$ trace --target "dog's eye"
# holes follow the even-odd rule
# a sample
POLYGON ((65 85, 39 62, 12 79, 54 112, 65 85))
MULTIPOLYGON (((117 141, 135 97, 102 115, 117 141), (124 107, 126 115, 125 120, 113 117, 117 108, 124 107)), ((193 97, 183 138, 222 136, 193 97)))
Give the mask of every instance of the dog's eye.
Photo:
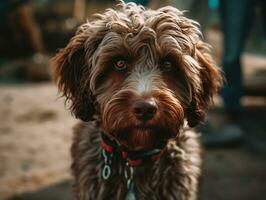
POLYGON ((172 67, 172 62, 167 60, 162 62, 162 66, 161 66, 163 71, 171 71, 172 67))
POLYGON ((115 60, 114 66, 116 69, 120 71, 126 69, 127 65, 126 61, 124 60, 117 60, 116 62, 115 60))

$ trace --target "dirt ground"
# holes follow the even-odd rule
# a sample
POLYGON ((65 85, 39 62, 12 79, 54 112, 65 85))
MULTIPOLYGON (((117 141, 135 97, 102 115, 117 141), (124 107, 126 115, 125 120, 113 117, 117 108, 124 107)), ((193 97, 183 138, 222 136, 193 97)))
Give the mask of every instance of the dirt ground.
POLYGON ((57 89, 51 84, 46 84, 42 85, 0 86, 0 178, 0 199, 2 200, 14 195, 28 191, 32 191, 59 181, 69 178, 69 147, 71 139, 71 129, 75 122, 73 118, 65 112, 63 103, 61 99, 57 99, 57 89))

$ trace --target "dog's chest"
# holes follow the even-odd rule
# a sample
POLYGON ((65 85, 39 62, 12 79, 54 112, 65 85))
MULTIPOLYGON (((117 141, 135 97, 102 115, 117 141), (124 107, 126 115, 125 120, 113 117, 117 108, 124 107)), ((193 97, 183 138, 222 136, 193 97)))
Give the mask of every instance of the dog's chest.
MULTIPOLYGON (((129 192, 127 185, 127 179, 125 175, 126 168, 125 164, 118 159, 113 159, 110 165, 111 173, 110 177, 104 179, 102 174, 105 163, 102 154, 102 148, 100 142, 100 134, 93 127, 83 124, 76 128, 72 152, 73 161, 72 168, 75 180, 74 187, 74 191, 77 199, 82 200, 93 200, 97 199, 101 200, 105 199, 126 200, 126 197, 129 192)), ((132 183, 133 183, 132 191, 137 200, 156 199, 172 199, 189 200, 196 199, 190 193, 191 188, 197 189, 197 182, 200 166, 200 161, 193 163, 193 159, 188 159, 190 155, 200 160, 198 153, 187 151, 173 142, 161 158, 153 163, 143 165, 134 167, 132 183)))

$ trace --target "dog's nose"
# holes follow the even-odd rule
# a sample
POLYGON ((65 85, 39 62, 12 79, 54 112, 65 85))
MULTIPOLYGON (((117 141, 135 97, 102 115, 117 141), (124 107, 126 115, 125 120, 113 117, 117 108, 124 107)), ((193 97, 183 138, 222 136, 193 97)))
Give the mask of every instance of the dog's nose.
POLYGON ((153 117, 157 111, 157 107, 156 103, 154 99, 147 99, 143 100, 140 100, 135 102, 133 106, 133 111, 137 119, 138 119, 145 122, 153 118, 153 117))

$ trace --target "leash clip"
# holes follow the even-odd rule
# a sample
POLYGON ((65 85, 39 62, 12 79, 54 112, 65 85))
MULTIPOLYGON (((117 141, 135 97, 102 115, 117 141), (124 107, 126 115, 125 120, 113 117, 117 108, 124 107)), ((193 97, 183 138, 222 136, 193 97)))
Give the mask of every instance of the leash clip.
POLYGON ((132 166, 131 167, 127 161, 125 167, 124 171, 124 175, 127 182, 127 187, 128 191, 126 196, 126 200, 136 200, 136 196, 133 189, 134 189, 133 177, 134 169, 132 166))

